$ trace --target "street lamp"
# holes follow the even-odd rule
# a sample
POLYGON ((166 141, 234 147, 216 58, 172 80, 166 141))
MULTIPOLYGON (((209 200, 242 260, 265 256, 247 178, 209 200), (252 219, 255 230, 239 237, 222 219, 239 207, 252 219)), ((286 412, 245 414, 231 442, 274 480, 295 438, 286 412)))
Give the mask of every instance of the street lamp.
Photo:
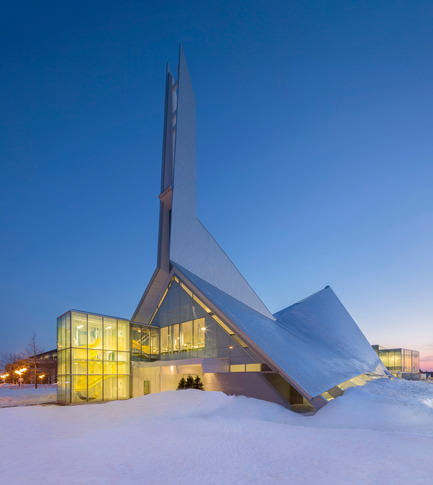
POLYGON ((24 380, 22 376, 23 373, 27 371, 27 368, 23 367, 23 368, 16 370, 15 371, 16 374, 19 375, 18 381, 21 389, 24 380))
POLYGON ((20 368, 22 369, 15 370, 15 373, 20 376, 19 377, 18 380, 20 389, 22 388, 23 380, 22 373, 26 371, 28 369, 24 368, 20 368))

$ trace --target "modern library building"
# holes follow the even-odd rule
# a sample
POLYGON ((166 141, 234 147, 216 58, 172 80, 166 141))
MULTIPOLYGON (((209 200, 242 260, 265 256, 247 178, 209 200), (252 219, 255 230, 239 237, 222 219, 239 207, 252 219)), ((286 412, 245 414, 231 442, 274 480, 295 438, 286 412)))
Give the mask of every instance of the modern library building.
POLYGON ((369 380, 389 375, 379 357, 330 287, 324 289, 276 313, 272 314, 198 219, 196 213, 196 154, 195 99, 183 51, 181 46, 176 81, 167 66, 165 100, 158 250, 156 269, 132 317, 127 319, 72 310, 58 318, 58 403, 73 404, 126 399, 147 394, 176 389, 182 377, 199 376, 205 389, 258 398, 282 404, 291 409, 313 412, 344 392, 347 387, 365 384, 369 380))
POLYGON ((373 348, 391 374, 398 376, 403 373, 415 374, 420 372, 420 360, 419 351, 399 348, 388 349, 379 345, 372 345, 373 348))

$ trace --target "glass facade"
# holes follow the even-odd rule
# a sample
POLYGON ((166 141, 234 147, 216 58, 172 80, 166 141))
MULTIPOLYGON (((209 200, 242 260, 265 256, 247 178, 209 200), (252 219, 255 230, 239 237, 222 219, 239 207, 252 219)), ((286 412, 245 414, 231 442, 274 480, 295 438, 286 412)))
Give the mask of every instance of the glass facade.
POLYGON ((411 350, 399 348, 395 349, 387 349, 378 345, 373 345, 373 348, 376 352, 385 366, 392 374, 396 374, 400 372, 415 373, 419 372, 419 352, 411 350))
POLYGON ((173 277, 170 284, 150 322, 150 328, 154 326, 160 327, 160 361, 197 358, 229 358, 232 364, 250 364, 257 363, 258 359, 242 340, 238 337, 204 304, 177 277, 173 277))
POLYGON ((159 359, 160 349, 160 329, 146 325, 143 325, 135 323, 131 323, 131 359, 135 361, 153 361, 159 359))
MULTIPOLYGON (((173 277, 162 297, 148 325, 95 314, 73 311, 67 313, 58 318, 58 401, 65 403, 78 403, 124 399, 128 399, 132 394, 130 387, 131 361, 170 361, 199 358, 226 359, 227 372, 263 372, 263 365, 251 349, 218 317, 202 302, 177 277, 173 277)), ((169 366, 171 371, 161 370, 165 381, 170 382, 170 387, 178 378, 179 371, 174 372, 175 366, 169 366)), ((147 394, 158 387, 154 382, 153 370, 149 370, 152 378, 141 384, 147 394)))
POLYGON ((58 401, 66 403, 77 403, 123 399, 128 399, 130 395, 130 321, 75 311, 67 313, 57 319, 58 349, 58 401))

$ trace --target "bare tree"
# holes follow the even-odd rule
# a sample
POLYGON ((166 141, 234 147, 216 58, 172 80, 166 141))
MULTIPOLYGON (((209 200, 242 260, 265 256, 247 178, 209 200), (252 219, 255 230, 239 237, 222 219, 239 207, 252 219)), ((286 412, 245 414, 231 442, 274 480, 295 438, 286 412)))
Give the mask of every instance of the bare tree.
MULTIPOLYGON (((15 363, 25 359, 26 357, 26 353, 22 352, 7 352, 0 354, 0 366, 5 368, 7 365, 15 363)), ((8 379, 9 383, 14 383, 15 379, 15 376, 12 371, 11 375, 9 375, 8 379)))
POLYGON ((10 364, 12 364, 17 361, 22 360, 26 358, 26 354, 23 352, 14 352, 16 353, 10 352, 6 352, 8 353, 2 353, 0 356, 0 364, 3 366, 10 364))
POLYGON ((33 332, 33 334, 30 340, 27 348, 29 356, 27 361, 31 362, 31 364, 33 368, 34 376, 34 384, 36 389, 37 387, 37 355, 43 352, 43 350, 38 346, 35 332, 33 332))

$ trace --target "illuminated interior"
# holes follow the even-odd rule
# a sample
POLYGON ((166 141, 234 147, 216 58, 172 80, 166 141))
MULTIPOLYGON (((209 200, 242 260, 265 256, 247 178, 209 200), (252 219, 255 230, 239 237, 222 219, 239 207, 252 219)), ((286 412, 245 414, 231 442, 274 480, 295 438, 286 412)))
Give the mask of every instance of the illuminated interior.
POLYGON ((148 361, 158 360, 160 352, 159 349, 159 329, 150 327, 150 326, 133 323, 131 323, 130 331, 131 333, 131 359, 139 361, 139 360, 148 361))
POLYGON ((93 402, 126 399, 130 398, 130 328, 129 321, 98 315, 74 311, 69 312, 58 318, 58 402, 73 403, 93 402))
POLYGON ((229 358, 232 364, 249 364, 257 364, 258 358, 246 344, 239 338, 182 282, 175 275, 170 282, 168 289, 164 294, 150 322, 150 327, 160 327, 160 361, 197 358, 229 358))
MULTIPOLYGON (((58 402, 69 403, 80 403, 126 399, 133 393, 130 387, 130 369, 131 361, 148 362, 200 358, 228 358, 227 372, 261 372, 262 366, 256 356, 240 338, 228 327, 177 278, 173 277, 155 311, 149 324, 145 325, 105 316, 76 311, 68 312, 58 318, 58 402)), ((164 369, 157 371, 163 381, 157 386, 152 384, 152 390, 176 388, 180 375, 176 366, 170 366, 170 370, 164 369)), ((150 392, 150 385, 142 391, 150 392)), ((200 373, 198 368, 190 370, 200 373)))

